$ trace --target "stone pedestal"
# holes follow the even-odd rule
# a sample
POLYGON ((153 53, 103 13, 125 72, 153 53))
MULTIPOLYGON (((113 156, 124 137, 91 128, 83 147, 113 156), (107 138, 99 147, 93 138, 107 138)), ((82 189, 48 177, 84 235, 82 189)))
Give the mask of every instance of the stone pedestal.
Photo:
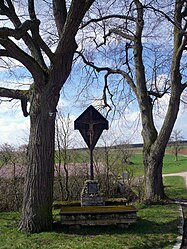
POLYGON ((100 192, 99 184, 97 180, 86 180, 84 184, 84 186, 81 193, 81 206, 104 206, 105 204, 104 196, 100 192))

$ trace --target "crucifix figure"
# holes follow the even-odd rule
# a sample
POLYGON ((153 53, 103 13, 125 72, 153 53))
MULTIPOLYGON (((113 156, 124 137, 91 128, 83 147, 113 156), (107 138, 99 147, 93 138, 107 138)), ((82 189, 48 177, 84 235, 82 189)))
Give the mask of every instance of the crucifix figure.
POLYGON ((90 179, 92 180, 94 179, 93 164, 93 150, 103 130, 106 129, 108 130, 108 121, 91 105, 75 120, 74 125, 75 129, 78 129, 80 132, 90 151, 90 179))

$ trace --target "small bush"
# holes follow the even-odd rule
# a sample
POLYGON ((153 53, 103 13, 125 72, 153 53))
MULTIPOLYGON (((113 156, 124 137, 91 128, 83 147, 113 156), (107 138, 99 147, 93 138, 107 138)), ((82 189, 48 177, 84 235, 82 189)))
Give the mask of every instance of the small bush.
POLYGON ((1 178, 0 181, 1 182, 0 187, 0 211, 19 211, 22 205, 23 194, 24 184, 24 179, 17 178, 13 179, 6 179, 1 178))

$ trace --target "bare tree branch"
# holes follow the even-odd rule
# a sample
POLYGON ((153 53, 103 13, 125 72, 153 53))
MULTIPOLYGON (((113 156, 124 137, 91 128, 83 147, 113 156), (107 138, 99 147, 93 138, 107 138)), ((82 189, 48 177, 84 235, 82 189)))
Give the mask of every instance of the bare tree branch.
POLYGON ((13 37, 18 40, 22 38, 26 35, 27 31, 31 29, 32 27, 36 25, 38 26, 39 20, 35 20, 31 21, 32 20, 26 20, 20 27, 15 29, 7 28, 6 27, 0 28, 0 37, 4 38, 9 36, 13 37))
POLYGON ((75 37, 77 33, 82 19, 83 19, 86 12, 94 1, 95 0, 80 0, 78 1, 72 1, 68 13, 65 24, 63 28, 59 42, 55 52, 55 61, 52 68, 51 67, 50 76, 50 82, 54 81, 56 82, 55 89, 56 87, 55 92, 58 88, 60 89, 66 80, 68 76, 68 74, 64 73, 63 75, 59 74, 57 78, 56 72, 58 71, 62 71, 67 72, 71 69, 73 57, 75 52, 77 48, 77 44, 75 40, 75 37))
POLYGON ((136 92, 136 85, 135 85, 133 80, 129 75, 129 74, 124 71, 120 69, 112 69, 108 67, 99 67, 97 66, 93 63, 88 61, 81 52, 77 51, 75 52, 80 55, 83 60, 84 63, 89 66, 96 70, 97 72, 106 71, 109 73, 107 74, 118 74, 122 75, 125 80, 126 78, 127 83, 131 86, 134 92, 136 92))
POLYGON ((8 7, 4 5, 4 1, 0 1, 0 11, 2 15, 6 15, 6 14, 9 10, 9 8, 8 7))
POLYGON ((12 3, 12 0, 6 0, 7 3, 10 10, 13 11, 14 9, 14 7, 12 3))
POLYGON ((155 12, 159 13, 164 17, 175 26, 178 28, 179 28, 175 21, 170 18, 165 12, 152 6, 153 5, 148 6, 150 5, 144 5, 143 8, 150 9, 154 11, 155 12))
POLYGON ((86 13, 86 12, 95 1, 96 0, 86 0, 84 4, 85 6, 84 12, 86 13))
POLYGON ((181 83, 181 78, 182 78, 180 70, 181 59, 186 46, 187 38, 185 35, 184 37, 181 31, 182 29, 182 18, 181 14, 183 6, 183 5, 180 0, 177 2, 176 3, 175 10, 175 14, 174 18, 175 22, 177 25, 174 26, 174 50, 172 64, 171 77, 172 85, 176 87, 176 91, 177 90, 183 91, 183 87, 181 83))
POLYGON ((67 13, 66 2, 65 0, 53 0, 53 10, 55 21, 59 36, 60 37, 62 33, 65 22, 67 17, 67 13))
POLYGON ((0 97, 5 97, 15 99, 28 99, 29 91, 25 90, 19 90, 11 89, 0 87, 0 97))
MULTIPOLYGON (((52 63, 54 59, 54 55, 50 49, 44 41, 40 35, 39 30, 39 25, 40 23, 38 19, 37 18, 35 11, 34 0, 29 0, 28 3, 28 7, 29 13, 31 20, 32 20, 38 23, 38 25, 32 26, 31 29, 32 35, 36 46, 38 46, 38 50, 39 52, 40 48, 44 51, 49 58, 52 63), (37 41, 37 45, 36 44, 37 41)), ((44 62, 43 63, 44 65, 44 62)))
POLYGON ((0 97, 5 97, 11 99, 19 99, 21 101, 21 105, 22 111, 24 116, 26 117, 30 114, 27 111, 27 103, 29 99, 29 90, 21 90, 9 89, 0 87, 0 97))
POLYGON ((109 109, 108 113, 111 109, 112 109, 107 100, 107 92, 110 96, 110 99, 113 105, 115 106, 115 105, 112 99, 113 97, 113 95, 110 90, 108 84, 108 76, 111 74, 107 72, 104 78, 104 82, 105 82, 103 90, 103 99, 105 107, 108 107, 109 109))
MULTIPOLYGON (((46 65, 43 58, 42 54, 39 47, 37 43, 37 39, 35 42, 33 38, 27 33, 29 32, 25 32, 25 34, 21 37, 31 52, 31 53, 36 60, 40 65, 42 67, 45 69, 47 69, 46 65)), ((4 1, 0 1, 0 10, 4 12, 2 13, 7 16, 14 26, 16 30, 23 26, 20 20, 15 11, 15 9, 13 5, 11 0, 10 0, 8 1, 7 2, 9 7, 5 6, 4 1)), ((34 16, 33 11, 34 13, 34 6, 31 0, 30 5, 30 11, 32 11, 32 17, 34 16)), ((33 20, 33 22, 38 25, 35 26, 39 26, 39 23, 37 19, 33 20)), ((28 21, 25 22, 28 23, 28 21)), ((31 13, 30 14, 31 16, 31 13)))
POLYGON ((182 87, 183 89, 187 88, 187 82, 186 82, 182 84, 182 87))
POLYGON ((35 11, 34 2, 34 0, 28 0, 28 9, 31 20, 36 20, 37 19, 35 11))
POLYGON ((39 34, 38 36, 35 37, 37 37, 37 41, 40 47, 45 53, 53 64, 54 60, 54 55, 50 48, 48 46, 41 37, 39 34))
POLYGON ((152 91, 148 91, 148 94, 157 98, 162 98, 166 93, 167 95, 168 91, 171 87, 170 85, 167 89, 162 92, 161 92, 156 91, 158 92, 155 91, 150 90, 152 91))
POLYGON ((129 35, 123 32, 118 29, 114 28, 115 29, 110 29, 110 32, 118 35, 126 39, 133 41, 134 40, 134 36, 129 35))
MULTIPOLYGON (((19 61, 30 71, 33 76, 33 78, 37 81, 40 74, 37 72, 39 72, 39 70, 44 77, 44 72, 43 70, 37 62, 30 56, 18 47, 14 42, 9 39, 6 39, 0 38, 0 43, 6 50, 9 56, 19 61)), ((4 50, 0 50, 3 52, 6 54, 4 50)))
POLYGON ((103 16, 105 17, 95 18, 94 20, 94 18, 85 23, 82 24, 80 28, 81 29, 87 26, 91 23, 95 23, 110 19, 114 18, 119 19, 123 19, 132 21, 136 21, 134 20, 136 19, 130 16, 120 15, 112 14, 114 15, 103 16))
POLYGON ((3 49, 0 49, 0 56, 5 56, 9 57, 10 56, 7 50, 3 49))

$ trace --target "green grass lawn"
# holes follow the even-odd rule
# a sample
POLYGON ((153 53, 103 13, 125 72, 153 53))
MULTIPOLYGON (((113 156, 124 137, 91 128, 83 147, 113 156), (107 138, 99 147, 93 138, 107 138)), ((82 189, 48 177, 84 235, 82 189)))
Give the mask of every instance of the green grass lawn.
POLYGON ((59 248, 66 249, 97 249, 101 249, 105 248, 110 249, 153 249, 151 248, 157 249, 162 248, 167 249, 172 248, 172 246, 175 242, 178 232, 177 226, 179 223, 179 219, 178 206, 175 204, 167 204, 163 205, 143 206, 139 206, 138 219, 136 223, 132 225, 127 229, 122 229, 115 226, 101 227, 84 227, 80 230, 64 228, 58 231, 48 232, 37 234, 28 234, 18 231, 17 229, 19 218, 19 213, 6 213, 4 212, 0 213, 0 248, 3 249, 50 249, 55 249, 59 248))
POLYGON ((164 158, 163 173, 163 174, 172 173, 182 172, 187 171, 187 157, 183 156, 179 156, 178 161, 175 161, 174 156, 170 154, 166 154, 164 158))
POLYGON ((163 178, 165 179, 164 180, 165 192, 168 197, 172 198, 187 199, 187 192, 185 186, 185 182, 184 178, 183 178, 179 176, 167 176, 163 178))

